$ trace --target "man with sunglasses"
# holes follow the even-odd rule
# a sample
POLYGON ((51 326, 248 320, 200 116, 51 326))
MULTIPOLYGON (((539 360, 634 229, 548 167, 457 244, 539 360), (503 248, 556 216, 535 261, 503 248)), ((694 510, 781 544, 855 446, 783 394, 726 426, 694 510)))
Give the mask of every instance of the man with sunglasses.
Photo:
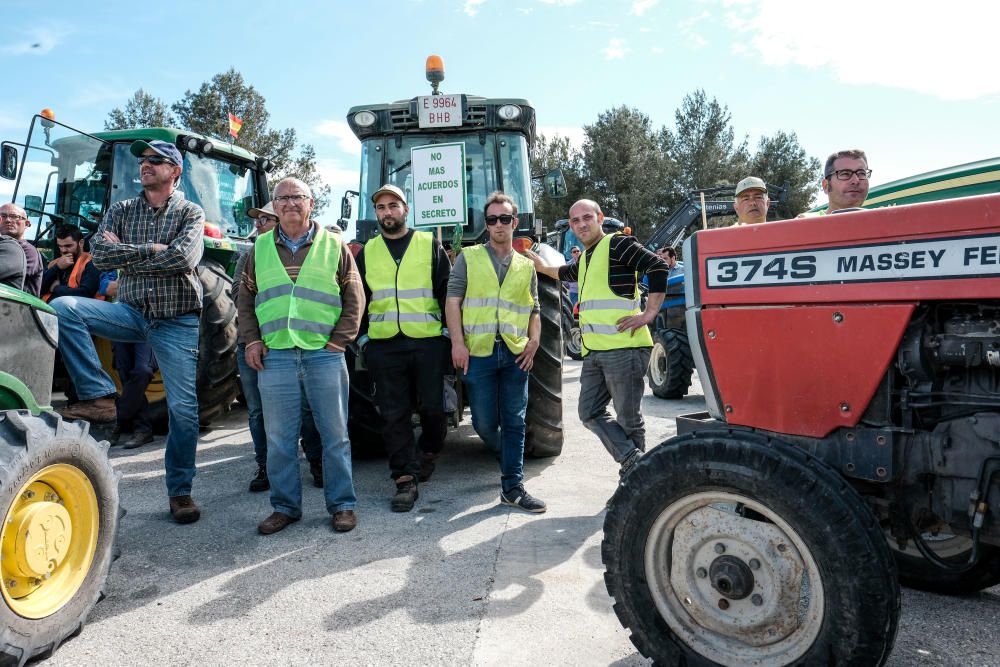
POLYGON ((199 429, 196 384, 202 287, 195 270, 202 258, 205 215, 200 206, 186 200, 183 193, 176 189, 184 166, 181 153, 172 143, 157 140, 133 142, 129 150, 138 159, 139 175, 143 190, 140 196, 112 204, 91 241, 93 264, 101 271, 120 269, 116 303, 72 296, 56 298, 51 303, 60 318, 59 348, 81 402, 63 409, 63 417, 102 422, 116 419, 115 385, 101 365, 92 340, 94 335, 120 342, 147 342, 153 349, 165 388, 169 419, 164 459, 170 514, 176 523, 188 524, 200 519, 200 511, 191 496, 199 429))
POLYGON ((407 229, 408 208, 403 191, 390 183, 376 190, 372 198, 381 233, 367 242, 356 258, 367 298, 367 322, 362 323, 364 357, 374 381, 374 399, 384 423, 383 438, 396 491, 391 501, 392 512, 409 512, 419 496, 418 482, 429 479, 437 456, 442 449, 447 427, 443 396, 448 345, 441 329, 451 267, 447 253, 432 233, 407 229), (421 428, 419 448, 411 424, 412 396, 416 396, 421 428))
POLYGON ((456 371, 460 370, 468 393, 474 429, 484 442, 499 458, 501 470, 501 503, 533 513, 545 513, 547 504, 525 492, 523 484, 523 462, 529 373, 540 342, 541 326, 536 275, 532 261, 513 251, 513 231, 517 226, 517 206, 509 196, 495 191, 488 197, 485 207, 485 220, 489 234, 488 243, 467 248, 458 256, 449 281, 446 311, 451 338, 451 355, 456 371))
POLYGON ((35 246, 24 239, 25 229, 31 226, 25 211, 20 207, 12 203, 0 204, 0 233, 13 238, 22 248, 26 263, 26 269, 23 282, 23 290, 35 296, 41 296, 41 286, 44 270, 44 262, 41 255, 35 246))

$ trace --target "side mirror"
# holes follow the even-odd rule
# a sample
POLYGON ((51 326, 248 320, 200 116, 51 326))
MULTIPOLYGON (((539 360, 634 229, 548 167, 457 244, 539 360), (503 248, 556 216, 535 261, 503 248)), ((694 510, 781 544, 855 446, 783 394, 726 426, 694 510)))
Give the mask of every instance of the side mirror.
POLYGON ((348 196, 344 195, 341 201, 341 213, 340 217, 345 220, 349 219, 351 215, 352 211, 352 207, 351 202, 348 196))
POLYGON ((18 153, 16 148, 12 145, 4 143, 0 149, 0 177, 7 180, 15 180, 17 172, 18 153))
POLYGON ((42 199, 40 196, 32 195, 26 195, 24 199, 24 207, 26 211, 34 212, 40 214, 44 213, 42 199))
POLYGON ((549 198, 556 199, 567 197, 568 190, 563 173, 560 169, 556 169, 547 173, 544 177, 544 189, 545 193, 549 198))

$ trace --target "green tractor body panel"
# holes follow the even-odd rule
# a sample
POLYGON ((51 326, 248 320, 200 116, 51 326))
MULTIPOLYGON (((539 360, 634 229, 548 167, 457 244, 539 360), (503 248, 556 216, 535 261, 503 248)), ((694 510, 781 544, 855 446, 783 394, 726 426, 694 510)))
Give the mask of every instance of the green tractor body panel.
POLYGON ((17 409, 28 409, 34 414, 50 409, 53 371, 58 338, 58 324, 55 312, 49 305, 29 294, 4 285, 0 285, 0 381, 0 410, 17 409))

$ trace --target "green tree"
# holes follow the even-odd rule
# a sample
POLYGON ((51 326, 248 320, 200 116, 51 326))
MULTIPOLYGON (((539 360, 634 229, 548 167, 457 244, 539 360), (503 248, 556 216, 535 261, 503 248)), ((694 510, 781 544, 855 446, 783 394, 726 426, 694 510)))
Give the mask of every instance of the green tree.
MULTIPOLYGON (((750 173, 764 179, 770 185, 788 185, 787 201, 777 209, 777 216, 782 219, 792 217, 808 209, 818 189, 818 178, 821 168, 820 160, 815 157, 808 156, 799 143, 795 132, 778 131, 773 137, 762 137, 750 165, 750 173)), ((776 206, 772 202, 772 210, 776 206)))
POLYGON ((682 197, 689 191, 736 183, 746 171, 749 163, 746 140, 737 143, 728 107, 719 103, 715 98, 709 100, 704 91, 699 89, 687 95, 675 113, 675 129, 664 138, 663 142, 677 168, 676 177, 673 184, 675 195, 682 197))
POLYGON ((586 189, 582 158, 581 154, 573 145, 568 137, 556 135, 550 139, 540 133, 536 140, 531 159, 531 174, 537 177, 555 169, 561 169, 567 184, 567 197, 553 199, 544 194, 542 179, 534 179, 532 184, 535 218, 543 220, 547 229, 551 230, 555 221, 568 217, 568 208, 575 201, 583 196, 586 189))
POLYGON ((140 87, 126 103, 124 108, 115 108, 110 112, 104 124, 104 130, 111 130, 130 129, 144 127, 174 127, 178 123, 167 105, 161 100, 147 93, 140 87))

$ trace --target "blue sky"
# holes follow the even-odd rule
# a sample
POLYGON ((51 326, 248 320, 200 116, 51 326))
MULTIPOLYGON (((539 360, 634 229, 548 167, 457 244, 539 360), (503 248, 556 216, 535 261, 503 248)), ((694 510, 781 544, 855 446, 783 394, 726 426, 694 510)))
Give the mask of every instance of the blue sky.
POLYGON ((808 153, 821 159, 834 150, 856 146, 868 151, 873 185, 941 167, 1000 155, 1000 77, 994 56, 1000 3, 979 1, 944 4, 920 1, 818 2, 799 0, 438 0, 287 2, 80 2, 0 0, 0 25, 5 26, 0 65, 6 90, 0 109, 0 137, 23 141, 31 115, 48 106, 60 121, 83 130, 100 130, 110 108, 123 105, 138 87, 171 103, 220 72, 234 66, 266 97, 273 127, 295 127, 301 139, 316 145, 322 171, 337 197, 358 182, 358 146, 343 120, 349 106, 415 97, 430 90, 422 75, 426 55, 440 53, 446 65, 445 92, 528 98, 536 106, 540 131, 582 140, 582 128, 612 106, 628 105, 649 114, 655 126, 670 125, 683 96, 700 87, 729 107, 736 132, 755 145, 760 136, 794 130, 808 153))

